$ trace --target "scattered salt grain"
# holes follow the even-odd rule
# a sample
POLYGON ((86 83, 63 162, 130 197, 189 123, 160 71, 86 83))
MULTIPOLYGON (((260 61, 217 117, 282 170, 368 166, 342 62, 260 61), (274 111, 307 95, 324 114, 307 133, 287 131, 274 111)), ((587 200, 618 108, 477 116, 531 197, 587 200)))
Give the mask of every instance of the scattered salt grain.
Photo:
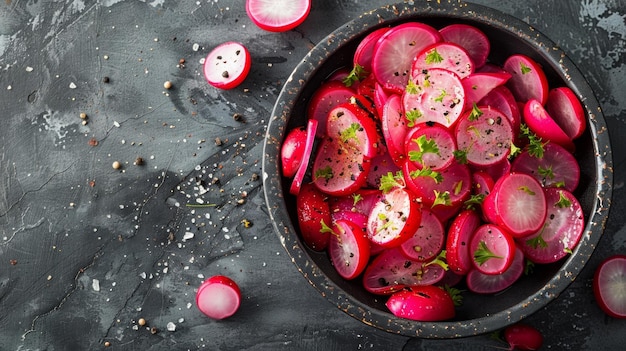
POLYGON ((176 325, 172 322, 168 322, 166 327, 168 331, 173 332, 176 330, 176 325))
POLYGON ((69 88, 72 89, 76 89, 77 87, 75 83, 73 82, 72 81, 69 85, 69 88))
POLYGON ((97 279, 93 279, 92 282, 92 287, 94 291, 100 291, 100 287, 99 280, 97 279))

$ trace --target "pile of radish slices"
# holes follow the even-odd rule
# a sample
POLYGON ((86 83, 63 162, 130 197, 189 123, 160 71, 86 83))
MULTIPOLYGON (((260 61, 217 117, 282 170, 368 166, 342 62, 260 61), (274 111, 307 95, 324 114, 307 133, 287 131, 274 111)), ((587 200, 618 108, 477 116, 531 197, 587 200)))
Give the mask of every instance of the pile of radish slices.
POLYGON ((292 130, 286 135, 281 152, 283 176, 293 178, 290 191, 296 198, 301 239, 313 250, 326 251, 339 275, 346 279, 361 279, 366 290, 374 294, 389 295, 387 306, 394 315, 424 321, 453 319, 454 286, 460 284, 474 293, 492 294, 510 287, 523 273, 527 263, 551 263, 562 259, 576 247, 586 225, 580 205, 574 194, 581 173, 575 157, 574 142, 586 129, 585 114, 577 96, 566 86, 550 87, 541 66, 530 57, 515 53, 499 65, 488 61, 490 42, 481 29, 465 24, 452 24, 438 30, 424 23, 411 22, 375 30, 363 39, 355 50, 352 68, 336 72, 324 82, 310 99, 307 125, 292 130))

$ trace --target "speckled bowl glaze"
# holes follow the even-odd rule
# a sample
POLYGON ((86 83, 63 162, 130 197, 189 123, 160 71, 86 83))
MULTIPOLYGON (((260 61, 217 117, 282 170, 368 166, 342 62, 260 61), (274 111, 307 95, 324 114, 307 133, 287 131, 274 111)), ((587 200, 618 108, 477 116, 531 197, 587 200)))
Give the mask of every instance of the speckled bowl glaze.
POLYGON ((392 333, 421 338, 456 338, 490 332, 519 321, 540 309, 559 296, 577 276, 589 259, 602 235, 609 211, 612 185, 612 159, 608 132, 600 107, 591 89, 581 73, 556 44, 521 20, 483 6, 455 1, 440 0, 402 3, 373 10, 337 29, 313 48, 295 69, 285 84, 278 98, 268 125, 264 148, 263 177, 266 204, 276 233, 298 270, 326 299, 349 315, 367 324, 392 333), (392 26, 409 21, 420 21, 438 28, 450 23, 466 23, 478 27, 488 35, 491 42, 490 62, 501 63, 509 54, 518 53, 529 55, 543 66, 552 86, 567 85, 578 95, 586 111, 588 124, 586 133, 576 141, 576 156, 581 166, 581 181, 576 194, 583 207, 587 223, 580 243, 570 256, 554 264, 536 266, 533 275, 523 277, 511 288, 497 295, 483 296, 465 292, 463 306, 459 307, 454 320, 439 322, 418 322, 395 317, 385 307, 386 298, 370 294, 362 288, 360 279, 347 281, 338 276, 325 253, 314 252, 306 247, 299 237, 294 197, 289 194, 290 180, 281 177, 280 150, 282 141, 288 130, 305 124, 305 111, 308 99, 316 88, 333 72, 339 68, 351 66, 353 52, 360 40, 368 33, 383 26, 392 26))

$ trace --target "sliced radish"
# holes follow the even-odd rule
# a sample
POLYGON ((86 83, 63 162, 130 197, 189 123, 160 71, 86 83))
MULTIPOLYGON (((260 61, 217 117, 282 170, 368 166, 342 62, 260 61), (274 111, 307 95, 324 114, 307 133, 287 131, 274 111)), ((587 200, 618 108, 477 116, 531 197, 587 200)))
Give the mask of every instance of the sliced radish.
POLYGON ((409 129, 408 122, 404 116, 404 112, 400 96, 395 94, 389 97, 383 108, 383 113, 381 116, 381 120, 382 130, 388 152, 396 164, 401 165, 404 161, 405 157, 404 142, 409 129))
POLYGON ((543 336, 541 332, 534 327, 527 324, 517 323, 504 329, 504 339, 509 344, 510 350, 525 350, 530 351, 535 350, 539 350, 543 344, 543 336))
POLYGON ((356 148, 346 147, 336 139, 327 137, 320 142, 313 166, 313 182, 320 190, 329 195, 338 196, 349 195, 363 186, 366 182, 371 164, 370 160, 365 158, 363 151, 356 148))
POLYGON ((505 72, 501 73, 488 73, 484 72, 482 73, 474 73, 461 80, 464 88, 466 97, 465 102, 465 108, 471 108, 474 104, 478 104, 480 100, 486 96, 494 89, 506 83, 510 79, 511 75, 505 72))
POLYGON ((571 139, 575 139, 581 136, 586 127, 585 114, 582 105, 574 92, 569 87, 559 87, 550 90, 547 102, 545 107, 549 114, 570 138, 571 139))
POLYGON ((430 26, 422 23, 414 22, 409 22, 394 27, 381 36, 374 49, 372 61, 372 72, 380 83, 384 88, 399 94, 403 92, 406 86, 410 73, 413 60, 418 53, 428 46, 441 40, 441 36, 437 30, 430 26))
POLYGON ((580 178, 580 167, 575 157, 563 147, 554 143, 549 143, 544 146, 543 158, 534 156, 526 149, 516 157, 511 166, 511 171, 516 172, 520 172, 531 175, 535 178, 545 187, 561 187, 571 192, 577 188, 580 178))
POLYGON ((380 142, 377 125, 365 109, 358 106, 367 107, 362 104, 354 103, 343 103, 332 109, 327 116, 326 131, 327 136, 339 143, 342 148, 349 152, 353 151, 362 153, 365 158, 369 159, 373 157, 378 153, 378 149, 380 142))
POLYGON ((246 47, 240 43, 234 42, 226 42, 213 49, 206 57, 203 68, 204 75, 208 83, 217 88, 222 89, 230 89, 234 88, 243 82, 249 73, 251 65, 251 56, 246 47))
POLYGON ((532 98, 526 102, 523 111, 523 120, 528 126, 530 130, 543 140, 553 142, 563 146, 568 150, 573 151, 574 147, 572 140, 561 128, 548 113, 543 106, 538 100, 532 98))
POLYGON ((311 183, 305 183, 302 187, 296 199, 296 206, 298 222, 302 239, 308 247, 316 251, 321 251, 327 248, 329 240, 329 233, 324 230, 324 226, 330 226, 332 219, 329 204, 327 200, 327 196, 321 192, 318 188, 311 183))
POLYGON ((369 215, 367 230, 367 234, 370 240, 379 245, 386 247, 394 247, 399 245, 415 233, 419 227, 421 220, 421 207, 414 194, 410 191, 404 188, 397 187, 384 194, 380 200, 374 205, 369 215))
POLYGON ((311 98, 307 110, 307 115, 309 119, 313 119, 317 121, 319 126, 317 129, 317 137, 323 137, 326 132, 326 124, 329 112, 338 105, 349 102, 350 97, 356 94, 354 90, 345 86, 341 81, 335 80, 330 80, 317 89, 311 98))
POLYGON ((210 318, 217 319, 223 319, 232 316, 238 309, 240 305, 241 295, 238 285, 231 279, 222 275, 217 275, 209 278, 202 283, 196 294, 196 304, 199 310, 210 318))
POLYGON ((299 127, 291 130, 286 136, 281 148, 281 163, 283 176, 290 178, 294 176, 299 168, 303 158, 304 154, 307 137, 306 130, 304 127, 299 127))
POLYGON ((246 11, 252 22, 262 29, 274 32, 281 32, 290 30, 301 24, 307 17, 311 8, 311 0, 246 0, 246 11))
POLYGON ((502 291, 508 288, 522 276, 525 266, 523 253, 518 247, 515 251, 514 259, 510 266, 504 273, 496 275, 492 275, 481 273, 478 269, 474 269, 469 272, 466 277, 466 283, 470 291, 480 294, 494 294, 502 291))
POLYGON ((370 33, 360 42, 355 51, 353 60, 353 64, 361 66, 368 73, 372 72, 372 61, 374 49, 378 41, 383 34, 384 34, 391 29, 388 27, 384 27, 374 31, 370 33))
POLYGON ((309 119, 307 123, 306 140, 303 153, 301 162, 295 175, 290 188, 290 194, 294 195, 298 195, 308 168, 309 161, 311 156, 315 139, 316 132, 318 125, 316 120, 309 119))
POLYGON ((609 257, 602 261, 595 271, 593 283, 594 290, 594 294, 596 301, 602 310, 611 317, 623 319, 626 318, 626 255, 615 255, 609 257))
POLYGON ((414 76, 423 70, 428 70, 434 68, 442 68, 454 72, 458 77, 462 79, 472 74, 474 70, 474 65, 469 55, 465 49, 455 43, 449 42, 438 42, 422 50, 414 59, 410 76, 414 76))
POLYGON ((438 256, 443 249, 446 236, 442 222, 430 211, 426 209, 422 209, 422 213, 420 226, 414 234, 400 245, 401 252, 409 259, 422 262, 431 260, 438 256))
POLYGON ((370 244, 363 231, 358 225, 352 222, 344 220, 338 220, 335 224, 334 235, 331 235, 328 247, 329 256, 333 265, 341 277, 348 280, 354 279, 364 271, 368 262, 370 255, 370 244))
POLYGON ((474 267, 483 274, 492 275, 498 275, 503 273, 512 265, 516 247, 515 242, 508 232, 504 229, 494 224, 484 224, 476 229, 471 239, 469 249, 474 267))
POLYGON ((479 29, 477 27, 465 24, 460 24, 452 24, 442 28, 439 31, 442 36, 444 41, 458 44, 467 51, 476 68, 484 65, 490 52, 490 43, 487 36, 479 29))
POLYGON ((394 315, 411 320, 426 321, 426 322, 448 320, 455 316, 455 309, 453 300, 446 291, 438 287, 432 285, 416 287, 398 292, 393 294, 385 304, 394 315))
POLYGON ((449 226, 446 244, 446 257, 450 270, 458 274, 462 275, 466 274, 473 269, 473 265, 469 247, 471 239, 475 231, 481 225, 481 219, 475 211, 469 210, 464 210, 457 215, 452 221, 449 226))
POLYGON ((455 139, 449 129, 437 123, 421 123, 411 129, 405 138, 405 153, 408 159, 408 162, 412 162, 418 169, 429 168, 436 171, 444 169, 451 165, 454 160, 454 153, 456 150, 456 144, 455 139))
POLYGON ((380 187, 380 180, 382 176, 387 174, 390 172, 393 174, 402 169, 394 162, 389 152, 385 152, 377 155, 370 160, 371 165, 370 170, 368 174, 366 182, 368 186, 372 188, 379 189, 380 187))
POLYGON ((517 132, 520 128, 521 122, 521 114, 514 96, 506 86, 498 86, 492 90, 478 102, 478 105, 487 105, 502 112, 509 119, 517 137, 517 132))
POLYGON ((536 99, 543 105, 547 101, 549 85, 545 73, 539 64, 530 57, 520 54, 514 54, 505 60, 503 67, 512 76, 507 85, 514 95, 517 101, 524 103, 531 99, 536 99))

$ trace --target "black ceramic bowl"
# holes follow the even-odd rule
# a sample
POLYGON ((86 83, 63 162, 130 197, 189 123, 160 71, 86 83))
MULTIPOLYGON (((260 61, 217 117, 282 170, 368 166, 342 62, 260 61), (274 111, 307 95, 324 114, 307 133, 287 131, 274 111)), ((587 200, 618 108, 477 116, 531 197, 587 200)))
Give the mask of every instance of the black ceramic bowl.
POLYGON ((280 241, 303 276, 329 301, 348 314, 366 324, 397 334, 427 338, 456 338, 490 332, 519 321, 543 307, 558 296, 575 279, 590 257, 602 235, 609 210, 612 184, 612 159, 608 132, 600 107, 591 89, 580 72, 556 44, 524 22, 489 8, 473 4, 442 0, 435 2, 425 1, 392 5, 371 11, 339 28, 318 44, 298 65, 284 86, 278 98, 268 125, 264 148, 263 171, 264 191, 269 214, 280 241), (341 67, 351 67, 352 57, 357 44, 367 33, 384 26, 392 26, 409 21, 420 21, 438 28, 453 23, 465 23, 478 27, 488 35, 492 46, 490 61, 501 64, 506 57, 514 53, 526 54, 542 64, 551 86, 568 86, 578 95, 586 112, 588 125, 585 134, 576 141, 576 156, 581 166, 581 180, 576 194, 583 206, 586 222, 585 231, 580 243, 570 256, 554 264, 537 265, 532 275, 523 277, 511 288, 495 296, 485 296, 465 293, 463 306, 459 307, 454 320, 442 322, 418 322, 395 317, 385 307, 386 298, 369 294, 361 285, 361 280, 346 281, 337 274, 326 254, 309 250, 299 237, 294 197, 289 194, 290 180, 281 176, 280 151, 282 141, 287 132, 294 127, 306 125, 305 109, 310 96, 331 73, 341 67))

